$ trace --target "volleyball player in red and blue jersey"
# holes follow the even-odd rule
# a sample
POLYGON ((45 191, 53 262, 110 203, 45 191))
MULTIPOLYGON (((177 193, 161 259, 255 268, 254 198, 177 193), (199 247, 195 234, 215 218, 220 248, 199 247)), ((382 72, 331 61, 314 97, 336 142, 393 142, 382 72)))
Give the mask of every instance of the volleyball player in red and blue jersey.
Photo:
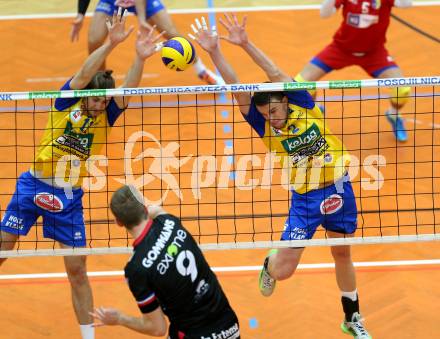
MULTIPOLYGON (((333 41, 314 57, 295 78, 296 81, 316 81, 320 79, 326 74, 332 71, 355 65, 362 67, 369 75, 375 78, 389 78, 402 77, 401 70, 385 48, 386 34, 390 21, 391 7, 411 7, 411 0, 324 0, 321 7, 321 17, 326 18, 330 16, 342 7, 343 21, 337 32, 333 35, 333 41)), ((385 114, 392 126, 396 139, 402 142, 407 141, 407 134, 402 117, 398 113, 400 108, 410 99, 410 87, 392 88, 389 108, 385 114)), ((311 90, 312 95, 317 94, 311 90)))

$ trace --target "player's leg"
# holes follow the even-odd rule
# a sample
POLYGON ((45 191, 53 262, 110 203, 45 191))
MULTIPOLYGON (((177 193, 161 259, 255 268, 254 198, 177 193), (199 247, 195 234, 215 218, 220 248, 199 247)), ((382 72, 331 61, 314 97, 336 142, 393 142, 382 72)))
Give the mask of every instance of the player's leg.
MULTIPOLYGON (((87 275, 86 260, 86 256, 66 256, 64 259, 65 268, 71 287, 71 294, 73 306, 77 320, 80 326, 81 333, 83 339, 94 339, 94 334, 93 319, 88 312, 93 312, 93 298, 91 286, 87 275)), ((70 247, 61 243, 61 248, 68 248, 70 247)))
MULTIPOLYGON (((401 108, 407 103, 410 97, 411 93, 411 87, 396 87, 391 89, 390 106, 386 111, 385 114, 388 120, 391 124, 393 128, 394 133, 397 140, 403 142, 408 139, 407 132, 404 124, 404 120, 399 113, 401 108)), ((393 67, 387 69, 378 75, 379 78, 398 78, 403 76, 400 67, 393 67)))
POLYGON ((275 249, 270 251, 264 262, 262 270, 260 271, 259 284, 260 292, 265 296, 270 296, 274 291, 277 280, 285 280, 292 276, 298 265, 302 254, 305 248, 283 248, 281 249, 275 249))
MULTIPOLYGON (((11 250, 13 249, 18 238, 18 235, 9 233, 1 230, 0 235, 0 250, 3 251, 11 250)), ((0 266, 2 265, 4 261, 8 258, 0 258, 0 266)))
MULTIPOLYGON (((359 310, 359 303, 356 285, 356 280, 355 271, 351 256, 351 250, 350 246, 332 246, 331 251, 335 264, 336 280, 341 293, 341 302, 345 315, 344 320, 341 326, 344 332, 351 334, 356 338, 363 339, 370 339, 371 337, 366 330, 361 322, 361 318, 359 310)), ((351 184, 347 175, 341 179, 326 192, 326 197, 322 203, 323 208, 320 209, 325 213, 323 226, 327 231, 327 236, 331 238, 352 237, 357 227, 357 214, 356 201, 351 184), (328 204, 332 208, 328 209, 324 207, 328 204)))
MULTIPOLYGON (((106 25, 106 20, 111 18, 115 9, 114 2, 113 0, 100 0, 97 5, 91 21, 88 33, 88 50, 90 54, 102 45, 107 37, 108 33, 108 29, 106 25)), ((100 69, 103 70, 105 69, 105 64, 104 62, 100 69)))
MULTIPOLYGON (((294 79, 295 81, 300 82, 317 81, 319 80, 327 74, 331 69, 326 68, 319 66, 315 63, 312 62, 316 59, 315 57, 312 61, 307 64, 305 66, 301 71, 301 72, 296 75, 294 79)), ((312 98, 316 99, 316 90, 309 90, 309 93, 314 97, 312 98)))
MULTIPOLYGON (((47 184, 46 191, 50 189, 53 196, 53 201, 57 200, 61 210, 55 212, 49 211, 45 211, 43 215, 43 233, 44 237, 53 239, 59 243, 61 248, 86 247, 86 242, 85 227, 82 202, 83 191, 80 188, 74 189, 67 195, 63 189, 51 187, 47 184)), ((92 292, 88 278, 87 273, 85 256, 66 256, 64 259, 65 268, 71 287, 71 293, 73 306, 83 339, 93 339, 94 335, 93 318, 88 313, 93 311, 93 299, 92 292)))
MULTIPOLYGON (((320 194, 320 189, 303 194, 292 192, 291 206, 289 212, 281 238, 281 240, 298 240, 311 239, 321 221, 321 216, 315 212, 320 209, 316 204, 317 201, 316 196, 320 194)), ((299 263, 304 248, 299 247, 291 248, 274 249, 270 251, 264 262, 259 278, 259 284, 260 292, 265 296, 270 296, 274 291, 276 280, 283 280, 291 277, 294 273, 299 263)))
MULTIPOLYGON (((151 15, 147 6, 147 14, 148 22, 153 25, 157 26, 159 32, 166 31, 165 37, 168 39, 175 37, 182 36, 178 31, 175 25, 166 9, 164 8, 157 12, 151 15)), ((206 67, 198 55, 196 54, 193 66, 195 71, 200 79, 211 85, 223 85, 224 81, 221 77, 206 67)))
MULTIPOLYGON (((388 78, 401 77, 403 76, 401 70, 390 55, 384 46, 382 46, 368 55, 361 66, 374 78, 388 78)), ((410 96, 410 87, 400 87, 398 88, 393 88, 392 91, 390 101, 390 108, 385 113, 385 114, 393 129, 394 134, 397 140, 404 143, 408 138, 406 129, 404 123, 404 119, 400 116, 399 111, 407 102, 410 96)))
MULTIPOLYGON (((294 80, 298 82, 317 81, 323 77, 329 72, 349 66, 353 63, 353 56, 345 52, 332 42, 322 50, 302 69, 300 73, 295 76, 294 80)), ((316 90, 308 90, 315 100, 316 98, 316 90)), ((324 113, 325 110, 323 105, 318 105, 324 113)))

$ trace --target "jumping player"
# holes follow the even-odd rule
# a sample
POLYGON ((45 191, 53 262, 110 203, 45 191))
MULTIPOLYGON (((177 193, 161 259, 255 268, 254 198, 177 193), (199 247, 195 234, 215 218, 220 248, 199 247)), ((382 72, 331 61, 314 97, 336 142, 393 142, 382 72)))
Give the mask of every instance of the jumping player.
MULTIPOLYGON (((99 154, 111 127, 127 106, 130 97, 114 97, 97 96, 81 98, 57 98, 49 114, 49 119, 32 167, 29 171, 22 173, 17 180, 15 192, 8 206, 1 224, 1 250, 12 250, 19 237, 27 234, 38 218, 42 215, 44 237, 53 239, 63 248, 82 247, 86 246, 86 237, 82 201, 83 191, 81 187, 81 180, 86 174, 86 162, 90 156, 99 154), (78 172, 79 176, 71 175, 78 172)), ((102 63, 112 50, 129 36, 134 27, 125 30, 125 17, 114 15, 112 21, 107 22, 108 40, 92 53, 77 72, 60 90, 103 89, 115 87, 115 82, 111 75, 111 71, 98 71, 102 63)), ((73 305, 83 339, 94 339, 93 319, 89 314, 93 309, 93 298, 86 271, 86 256, 65 256, 64 263, 71 287, 73 305)), ((127 75, 122 87, 137 87, 141 79, 145 60, 157 51, 156 42, 160 36, 153 38, 153 31, 138 33, 135 59, 127 75)), ((0 265, 6 260, 0 258, 0 265)))
MULTIPOLYGON (((175 37, 181 36, 174 24, 163 3, 159 0, 129 0, 100 0, 96 7, 88 34, 88 48, 90 53, 97 49, 104 41, 107 35, 106 27, 105 23, 113 14, 117 10, 118 6, 125 7, 127 11, 138 15, 139 23, 139 27, 148 29, 151 28, 150 24, 155 25, 160 32, 165 32, 165 37, 168 39, 175 37)), ((205 66, 200 58, 196 55, 194 63, 194 68, 199 78, 207 83, 211 85, 219 85, 224 84, 223 79, 210 70, 205 66)), ((80 30, 83 24, 84 17, 91 0, 78 0, 78 13, 76 19, 72 22, 71 39, 73 41, 78 40, 80 30)), ((104 63, 102 69, 106 68, 104 63)))
MULTIPOLYGON (((237 92, 233 94, 245 119, 262 139, 267 148, 283 158, 283 166, 290 170, 293 189, 291 205, 281 240, 299 240, 312 238, 318 226, 323 225, 329 238, 351 237, 357 228, 357 211, 354 193, 346 171, 350 157, 343 144, 328 128, 324 121, 322 113, 308 92, 303 90, 290 92, 257 92, 251 97, 246 93, 237 92)), ((341 292, 341 299, 345 317, 341 326, 345 332, 350 333, 356 338, 367 339, 371 338, 361 322, 354 267, 351 257, 350 246, 334 246, 330 248, 335 262, 337 282, 341 292)), ((260 50, 249 40, 245 28, 246 17, 241 25, 235 16, 225 16, 226 21, 219 19, 230 35, 221 38, 241 47, 266 74, 271 82, 289 82, 293 80, 281 70, 260 50)), ((272 250, 265 260, 260 276, 260 291, 265 296, 271 295, 275 287, 275 281, 289 278, 295 271, 304 249, 296 247, 272 250)), ((217 33, 209 31, 206 26, 200 31, 195 30, 196 37, 192 36, 210 55, 214 63, 227 83, 239 83, 239 80, 231 66, 225 59, 220 50, 217 33)))
MULTIPOLYGON (((322 18, 328 18, 342 6, 343 23, 333 37, 333 41, 314 57, 294 79, 299 82, 319 80, 326 74, 332 71, 354 65, 360 66, 371 76, 375 78, 386 78, 403 77, 402 72, 385 47, 386 34, 390 21, 391 10, 393 6, 406 8, 412 6, 412 0, 323 0, 320 12, 322 18)), ((404 125, 404 121, 398 111, 406 104, 410 96, 410 87, 392 88, 390 100, 390 107, 386 110, 385 114, 392 127, 397 140, 403 142, 407 140, 407 132, 404 125)), ((316 95, 316 91, 311 91, 312 96, 316 95)))
POLYGON ((110 207, 118 225, 125 227, 130 235, 135 239, 133 243, 134 253, 125 268, 125 275, 130 289, 143 316, 137 317, 126 315, 115 309, 99 307, 92 315, 103 325, 121 325, 141 333, 156 336, 164 336, 166 332, 165 314, 170 319, 169 335, 170 339, 187 339, 216 338, 231 339, 240 338, 238 320, 227 299, 215 275, 210 268, 197 244, 191 235, 182 225, 179 219, 157 206, 145 207, 142 195, 132 186, 123 186, 114 193, 111 200, 110 207))

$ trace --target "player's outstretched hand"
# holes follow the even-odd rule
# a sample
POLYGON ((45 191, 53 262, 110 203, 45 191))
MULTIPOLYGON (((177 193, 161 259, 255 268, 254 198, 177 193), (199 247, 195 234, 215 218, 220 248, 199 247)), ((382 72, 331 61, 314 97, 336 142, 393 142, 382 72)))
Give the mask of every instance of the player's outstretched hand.
POLYGON ((118 11, 114 13, 112 20, 107 19, 106 24, 108 29, 110 42, 112 45, 116 45, 124 41, 131 33, 134 29, 134 26, 130 26, 126 32, 125 27, 127 10, 123 12, 121 7, 119 7, 118 11))
POLYGON ((121 314, 119 310, 112 308, 108 308, 100 307, 95 309, 92 313, 91 311, 90 314, 96 320, 98 321, 94 323, 95 327, 107 325, 118 325, 120 320, 121 314))
POLYGON ((143 60, 149 57, 162 48, 162 43, 156 43, 165 33, 165 31, 161 32, 161 33, 154 36, 154 34, 156 28, 156 24, 148 30, 146 29, 139 30, 137 34, 136 47, 136 51, 139 57, 143 60))
POLYGON ((209 53, 215 50, 218 46, 218 36, 215 25, 210 30, 208 27, 206 21, 204 17, 200 19, 202 20, 196 19, 195 20, 196 27, 194 24, 191 24, 191 27, 194 33, 195 34, 187 34, 190 38, 198 42, 201 47, 209 53))
POLYGON ((225 27, 229 34, 228 36, 221 36, 220 38, 225 40, 233 44, 242 46, 248 42, 248 37, 246 32, 245 27, 247 20, 247 16, 244 16, 241 25, 239 22, 235 14, 231 15, 224 13, 225 21, 221 17, 219 20, 221 24, 225 27))
POLYGON ((71 42, 74 42, 79 40, 79 34, 83 24, 84 20, 84 15, 82 14, 78 14, 74 21, 72 22, 72 26, 70 34, 70 38, 71 42))

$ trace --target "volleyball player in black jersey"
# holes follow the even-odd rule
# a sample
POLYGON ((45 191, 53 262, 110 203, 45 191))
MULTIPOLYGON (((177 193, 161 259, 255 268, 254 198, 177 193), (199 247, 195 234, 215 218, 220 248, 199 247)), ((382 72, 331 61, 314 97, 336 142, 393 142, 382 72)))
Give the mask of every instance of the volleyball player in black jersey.
POLYGON ((97 308, 92 315, 100 322, 96 325, 121 325, 136 331, 155 336, 163 336, 166 332, 165 314, 170 320, 169 339, 213 339, 217 338, 228 339, 240 338, 238 320, 227 299, 215 275, 212 271, 197 244, 191 235, 182 225, 178 218, 169 214, 160 207, 156 206, 144 207, 142 195, 134 187, 126 185, 117 190, 112 196, 110 207, 116 219, 117 224, 126 228, 129 234, 135 239, 133 243, 134 252, 125 268, 125 275, 130 289, 143 315, 139 317, 128 316, 113 308, 97 308))

